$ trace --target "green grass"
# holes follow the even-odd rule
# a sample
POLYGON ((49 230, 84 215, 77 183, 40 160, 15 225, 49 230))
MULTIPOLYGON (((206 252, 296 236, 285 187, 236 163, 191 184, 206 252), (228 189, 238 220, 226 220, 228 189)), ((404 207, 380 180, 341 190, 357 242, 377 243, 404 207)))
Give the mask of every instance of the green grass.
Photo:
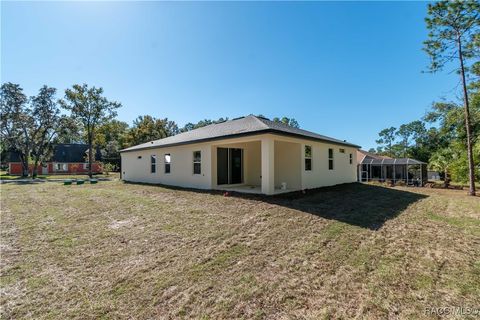
MULTIPOLYGON (((460 186, 467 189, 469 188, 469 183, 468 181, 464 182, 460 182, 452 181, 450 183, 451 186, 460 186)), ((434 181, 429 181, 429 183, 432 183, 441 187, 445 184, 443 183, 445 182, 436 180, 434 181)), ((475 182, 475 186, 476 188, 480 188, 480 182, 475 182)))
POLYGON ((429 319, 424 313, 426 307, 454 306, 477 308, 480 304, 480 198, 468 197, 465 191, 419 188, 391 188, 353 184, 312 191, 302 197, 288 195, 270 198, 250 196, 224 197, 220 194, 171 189, 113 181, 96 184, 64 186, 60 183, 18 185, 10 184, 1 185, 1 316, 6 319, 114 319, 142 318, 251 319, 298 318, 321 319, 353 318, 376 319, 394 318, 429 319))
MULTIPOLYGON (((54 174, 52 175, 39 175, 38 174, 37 179, 47 180, 56 179, 89 179, 89 176, 85 174, 54 174)), ((31 179, 31 177, 23 177, 16 175, 10 175, 6 173, 1 173, 0 176, 0 180, 10 180, 31 179)), ((119 173, 111 173, 107 174, 95 174, 94 177, 97 178, 119 178, 119 173)))

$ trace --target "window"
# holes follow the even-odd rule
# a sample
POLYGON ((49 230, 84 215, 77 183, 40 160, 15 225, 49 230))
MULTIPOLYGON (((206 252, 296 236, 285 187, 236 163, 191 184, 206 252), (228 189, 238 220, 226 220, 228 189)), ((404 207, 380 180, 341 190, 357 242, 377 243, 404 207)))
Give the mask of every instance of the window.
POLYGON ((349 155, 349 163, 352 164, 353 162, 353 156, 351 152, 349 155))
POLYGON ((56 163, 55 166, 55 171, 68 171, 68 164, 66 163, 56 163))
POLYGON ((305 154, 305 171, 311 171, 312 169, 312 147, 307 145, 306 144, 304 152, 305 154))
POLYGON ((193 154, 193 173, 196 174, 201 174, 201 151, 194 151, 193 154))
POLYGON ((339 151, 341 153, 345 153, 345 149, 344 148, 340 148, 339 151))
POLYGON ((171 172, 171 155, 169 154, 165 154, 164 157, 165 169, 165 173, 167 174, 171 172))
POLYGON ((151 173, 156 173, 156 155, 151 155, 151 173))
POLYGON ((328 150, 328 162, 329 170, 333 170, 334 168, 334 155, 333 150, 334 149, 330 148, 328 150))

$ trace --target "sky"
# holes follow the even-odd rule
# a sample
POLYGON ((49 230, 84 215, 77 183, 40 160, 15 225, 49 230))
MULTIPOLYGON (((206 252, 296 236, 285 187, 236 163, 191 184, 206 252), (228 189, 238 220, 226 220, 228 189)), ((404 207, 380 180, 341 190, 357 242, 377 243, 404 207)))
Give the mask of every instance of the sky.
POLYGON ((13 82, 21 85, 27 95, 34 95, 43 84, 58 88, 58 98, 62 97, 65 89, 79 82, 104 88, 106 97, 123 103, 117 117, 130 124, 139 114, 174 120, 181 126, 188 122, 225 117, 233 118, 250 114, 261 114, 268 117, 283 116, 295 118, 303 129, 359 144, 365 149, 373 147, 381 129, 420 119, 435 100, 456 98, 457 77, 447 72, 435 74, 425 73, 430 59, 422 50, 422 42, 428 37, 424 22, 427 2, 15 2, 1 1, 1 82, 13 82))

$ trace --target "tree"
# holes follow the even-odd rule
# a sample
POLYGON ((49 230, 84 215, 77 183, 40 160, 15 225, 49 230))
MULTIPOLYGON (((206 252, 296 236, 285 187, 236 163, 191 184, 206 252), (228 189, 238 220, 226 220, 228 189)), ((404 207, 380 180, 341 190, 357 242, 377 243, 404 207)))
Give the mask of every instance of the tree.
MULTIPOLYGON (((452 180, 457 182, 468 183, 469 179, 469 171, 468 166, 467 155, 465 152, 465 145, 459 141, 454 141, 451 145, 451 149, 453 150, 455 157, 450 167, 450 171, 452 180)), ((480 158, 480 145, 478 142, 473 148, 474 161, 479 164, 480 158)), ((477 170, 475 177, 479 182, 480 176, 480 172, 477 170)))
POLYGON ((453 163, 455 155, 453 150, 449 148, 444 148, 446 149, 441 149, 434 153, 430 160, 429 164, 430 168, 439 171, 443 173, 444 177, 444 183, 445 187, 449 186, 450 179, 449 170, 453 163))
MULTIPOLYGON (((450 102, 433 103, 432 110, 428 112, 424 118, 429 123, 438 125, 438 132, 441 137, 439 143, 441 145, 436 147, 445 147, 456 140, 462 141, 466 149, 467 137, 464 118, 463 106, 450 102)), ((477 99, 472 99, 472 104, 470 109, 471 119, 471 132, 472 142, 475 142, 475 138, 480 132, 480 104, 476 103, 477 99)))
POLYGON ((465 123, 470 186, 469 195, 475 195, 475 166, 473 156, 471 130, 471 123, 469 105, 469 96, 467 78, 470 74, 473 65, 472 60, 479 58, 480 20, 480 3, 474 0, 464 1, 448 1, 444 0, 428 5, 428 16, 425 20, 429 31, 428 38, 424 43, 424 49, 431 59, 430 69, 433 73, 441 70, 447 65, 457 60, 458 66, 456 69, 460 76, 462 87, 462 91, 464 107, 464 119, 465 123))
POLYGON ((297 128, 299 128, 300 127, 298 122, 294 118, 282 117, 283 118, 274 117, 272 121, 285 124, 292 127, 297 128))
POLYGON ((151 141, 160 139, 174 135, 178 133, 179 131, 178 127, 174 121, 170 121, 166 118, 162 119, 158 119, 153 117, 149 115, 139 116, 135 121, 134 119, 133 125, 128 134, 128 139, 129 145, 134 145, 144 143, 151 141))
POLYGON ((207 119, 201 120, 200 121, 196 123, 192 123, 190 122, 185 125, 180 131, 181 132, 191 131, 192 130, 207 126, 208 125, 220 123, 227 121, 228 121, 228 117, 224 118, 222 117, 216 120, 207 119))
MULTIPOLYGON (((441 102, 433 104, 432 110, 428 112, 424 118, 426 121, 439 127, 431 127, 427 133, 428 137, 426 147, 432 155, 430 159, 430 165, 437 160, 439 150, 448 150, 452 154, 449 166, 449 174, 452 180, 459 182, 465 182, 469 181, 469 173, 467 154, 465 151, 466 147, 466 127, 465 129, 463 106, 450 102, 441 102)), ((480 150, 480 100, 477 92, 471 96, 471 106, 470 110, 472 127, 472 140, 474 161, 478 162, 479 152, 474 150, 480 150)), ((476 175, 477 179, 480 174, 477 171, 476 175)))
POLYGON ((194 124, 190 122, 186 124, 185 125, 182 129, 180 129, 181 132, 185 132, 190 131, 195 129, 195 124, 194 124))
POLYGON ((129 129, 129 125, 125 122, 114 119, 106 122, 98 126, 95 133, 95 139, 94 144, 101 148, 105 148, 108 143, 113 141, 117 142, 119 146, 123 147, 126 146, 127 133, 129 129))
POLYGON ((409 157, 409 156, 416 152, 412 148, 411 143, 412 139, 415 143, 414 147, 418 149, 421 145, 425 138, 427 131, 423 122, 418 120, 405 124, 401 125, 396 133, 401 139, 401 143, 403 148, 403 158, 409 157))
POLYGON ((39 91, 38 95, 31 97, 31 116, 32 118, 30 130, 31 142, 31 153, 34 163, 32 173, 32 178, 37 177, 37 168, 40 162, 41 161, 45 160, 48 154, 52 139, 59 130, 62 123, 60 115, 60 111, 55 97, 56 89, 44 85, 39 91))
POLYGON ((32 120, 30 116, 30 111, 27 106, 27 98, 22 89, 18 84, 9 83, 2 84, 0 91, 0 131, 3 144, 7 150, 18 153, 22 166, 22 176, 28 176, 29 168, 29 161, 31 146, 29 131, 32 120))
POLYGON ((389 156, 394 156, 392 148, 395 138, 396 129, 395 127, 392 127, 384 129, 383 130, 379 132, 379 139, 375 140, 377 144, 383 145, 383 149, 385 154, 389 156))
POLYGON ((120 103, 113 101, 109 101, 107 98, 103 97, 103 88, 95 88, 97 87, 88 88, 87 84, 80 85, 76 84, 70 89, 65 89, 65 98, 59 102, 65 109, 71 111, 71 116, 79 121, 82 125, 87 137, 87 142, 89 147, 88 154, 88 174, 91 179, 92 175, 92 167, 94 150, 93 149, 94 135, 97 127, 116 116, 116 111, 121 105, 120 103))
POLYGON ((165 129, 167 136, 172 136, 177 134, 180 133, 180 128, 179 130, 178 126, 175 121, 171 121, 166 118, 162 120, 165 122, 165 129))
POLYGON ((114 119, 99 126, 96 131, 94 145, 99 146, 102 154, 102 160, 104 167, 108 164, 110 169, 120 166, 120 155, 119 150, 128 146, 128 135, 129 125, 125 122, 114 119))
POLYGON ((463 121, 463 113, 461 109, 463 108, 452 102, 437 102, 432 105, 432 109, 425 115, 424 120, 429 123, 439 125, 439 132, 444 139, 447 144, 452 140, 457 138, 460 131, 465 130, 465 127, 463 121))
POLYGON ((60 120, 61 122, 60 130, 59 130, 52 141, 56 144, 62 144, 81 143, 85 142, 83 130, 81 122, 74 118, 70 116, 62 116, 60 120))
POLYGON ((423 138, 421 139, 421 143, 415 147, 411 151, 411 157, 418 160, 428 163, 431 157, 438 149, 448 147, 448 140, 439 132, 438 128, 434 127, 430 127, 425 133, 423 138))

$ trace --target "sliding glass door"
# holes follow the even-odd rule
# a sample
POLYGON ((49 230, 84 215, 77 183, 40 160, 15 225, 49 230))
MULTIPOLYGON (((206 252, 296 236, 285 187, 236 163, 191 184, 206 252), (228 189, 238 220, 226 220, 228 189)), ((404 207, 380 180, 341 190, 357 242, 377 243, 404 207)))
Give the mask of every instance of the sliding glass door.
POLYGON ((243 149, 235 148, 217 148, 217 185, 228 184, 238 184, 243 182, 243 149))

